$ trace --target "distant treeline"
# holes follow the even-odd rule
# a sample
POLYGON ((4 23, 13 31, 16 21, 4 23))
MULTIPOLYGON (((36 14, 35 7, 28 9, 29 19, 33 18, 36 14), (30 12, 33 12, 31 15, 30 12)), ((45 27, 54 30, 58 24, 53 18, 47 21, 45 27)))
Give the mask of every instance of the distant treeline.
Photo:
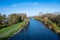
POLYGON ((42 15, 36 16, 34 17, 35 19, 40 21, 45 24, 48 28, 53 30, 57 33, 60 33, 60 14, 44 14, 42 15))
POLYGON ((21 22, 26 18, 26 14, 18 14, 12 13, 14 14, 10 14, 7 18, 5 14, 1 15, 0 13, 0 29, 10 26, 17 23, 21 22))
POLYGON ((42 15, 42 17, 46 17, 51 20, 51 21, 55 23, 60 27, 60 14, 44 14, 46 15, 42 15))

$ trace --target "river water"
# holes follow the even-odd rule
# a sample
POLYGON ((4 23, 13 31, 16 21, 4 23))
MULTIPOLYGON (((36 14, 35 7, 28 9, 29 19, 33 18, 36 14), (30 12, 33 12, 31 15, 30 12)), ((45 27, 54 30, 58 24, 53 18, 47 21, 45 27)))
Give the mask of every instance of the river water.
POLYGON ((45 25, 41 23, 41 22, 34 19, 30 18, 30 23, 27 28, 25 28, 20 32, 18 33, 14 36, 9 39, 10 40, 59 40, 60 38, 57 34, 50 30, 46 27, 45 26, 45 25))

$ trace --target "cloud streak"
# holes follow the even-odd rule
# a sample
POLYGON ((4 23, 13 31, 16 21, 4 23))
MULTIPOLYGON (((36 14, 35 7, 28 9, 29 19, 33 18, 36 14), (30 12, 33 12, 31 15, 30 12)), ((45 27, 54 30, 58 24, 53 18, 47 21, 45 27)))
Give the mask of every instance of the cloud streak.
POLYGON ((11 5, 14 6, 14 7, 18 5, 16 4, 11 5))
POLYGON ((36 5, 39 3, 37 2, 32 3, 35 5, 36 5))

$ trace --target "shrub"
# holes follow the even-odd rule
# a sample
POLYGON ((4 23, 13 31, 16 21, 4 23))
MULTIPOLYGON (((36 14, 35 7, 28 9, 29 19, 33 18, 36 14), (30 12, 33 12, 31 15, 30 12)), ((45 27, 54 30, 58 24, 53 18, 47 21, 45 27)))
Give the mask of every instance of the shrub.
POLYGON ((1 24, 0 27, 1 30, 3 28, 1 24))
POLYGON ((52 29, 55 30, 56 30, 57 25, 54 23, 52 24, 51 25, 52 29))

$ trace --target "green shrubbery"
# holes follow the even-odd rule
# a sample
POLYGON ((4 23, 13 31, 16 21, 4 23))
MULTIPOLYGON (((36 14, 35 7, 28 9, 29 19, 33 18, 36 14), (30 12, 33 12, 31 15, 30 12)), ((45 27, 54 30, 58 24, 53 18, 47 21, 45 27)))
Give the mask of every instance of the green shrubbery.
POLYGON ((40 21, 44 23, 48 28, 53 30, 56 31, 58 30, 56 29, 60 29, 57 25, 57 24, 53 22, 46 17, 42 18, 35 18, 35 19, 40 21))
POLYGON ((0 27, 1 30, 3 28, 1 24, 0 27))
POLYGON ((25 14, 20 15, 16 14, 10 14, 7 18, 5 14, 3 15, 0 14, 0 29, 2 29, 6 27, 8 27, 17 23, 19 23, 23 21, 24 21, 25 17, 26 18, 25 14), (22 21, 22 19, 23 19, 23 20, 22 21))

